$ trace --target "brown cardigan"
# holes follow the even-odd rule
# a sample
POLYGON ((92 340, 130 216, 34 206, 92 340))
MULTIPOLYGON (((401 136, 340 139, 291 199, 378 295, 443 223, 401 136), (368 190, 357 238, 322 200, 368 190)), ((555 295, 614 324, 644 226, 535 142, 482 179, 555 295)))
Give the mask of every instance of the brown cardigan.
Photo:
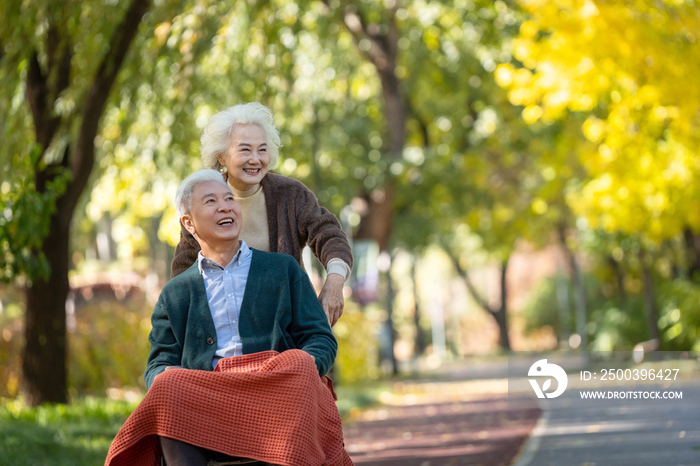
MULTIPOLYGON (((350 244, 337 218, 324 207, 319 206, 316 196, 302 183, 289 177, 268 173, 261 182, 265 198, 268 222, 270 251, 292 255, 303 268, 301 253, 306 243, 325 268, 331 259, 336 258, 341 259, 352 268, 353 260, 350 244)), ((181 225, 181 235, 171 267, 173 277, 187 270, 196 260, 201 248, 195 238, 181 225)))

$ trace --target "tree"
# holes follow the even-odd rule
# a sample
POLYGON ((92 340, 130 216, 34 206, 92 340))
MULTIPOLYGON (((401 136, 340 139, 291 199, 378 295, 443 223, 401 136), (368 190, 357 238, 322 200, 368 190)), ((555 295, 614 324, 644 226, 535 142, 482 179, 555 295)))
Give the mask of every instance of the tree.
POLYGON ((521 115, 526 122, 548 124, 577 111, 586 117, 580 129, 590 143, 581 145, 579 156, 591 177, 568 199, 575 212, 586 217, 591 227, 634 234, 640 233, 657 242, 672 238, 689 228, 697 234, 700 230, 700 216, 695 206, 699 197, 697 177, 700 160, 694 148, 698 142, 698 106, 700 102, 700 92, 693 86, 678 85, 693 80, 700 58, 696 35, 700 24, 700 10, 690 3, 666 1, 644 1, 598 2, 571 0, 556 2, 522 0, 521 4, 531 18, 521 26, 519 37, 514 41, 515 56, 523 66, 501 65, 496 71, 497 82, 508 89, 511 103, 524 107, 521 115))
MULTIPOLYGON (((31 164, 23 164, 28 171, 17 175, 24 178, 27 196, 45 200, 33 214, 37 219, 20 211, 10 217, 41 225, 40 232, 47 234, 29 245, 15 244, 12 237, 3 237, 5 278, 24 272, 38 272, 30 275, 26 290, 25 336, 22 389, 31 405, 47 402, 67 402, 65 302, 69 289, 68 281, 69 245, 71 222, 78 201, 88 183, 95 160, 95 138, 98 133, 100 120, 120 69, 144 15, 150 6, 149 0, 133 0, 125 7, 97 7, 78 2, 53 2, 46 5, 41 2, 5 3, 1 12, 5 24, 0 35, 0 41, 10 45, 10 52, 3 59, 4 74, 9 66, 22 68, 23 77, 14 90, 17 101, 24 100, 31 111, 35 146, 30 152, 19 150, 2 159, 31 159, 31 164), (43 263, 43 268, 16 262, 15 257, 26 257, 28 246, 33 256, 26 262, 43 263), (110 38, 102 44, 97 38, 97 30, 110 38)), ((12 211, 27 208, 21 198, 7 207, 12 211)))
MULTIPOLYGON (((637 237, 640 245, 651 243, 651 248, 682 234, 686 235, 690 257, 697 253, 694 238, 700 231, 700 216, 696 207, 700 195, 697 176, 700 171, 700 159, 694 149, 699 142, 697 129, 700 94, 697 89, 677 84, 692 81, 700 59, 696 36, 700 22, 700 11, 692 3, 644 1, 599 2, 571 0, 553 3, 536 0, 519 2, 530 15, 513 46, 521 67, 503 63, 496 71, 496 79, 509 93, 510 102, 523 107, 522 116, 527 123, 548 125, 577 113, 585 117, 580 130, 584 137, 576 153, 588 174, 566 198, 574 213, 583 217, 591 229, 637 237)), ((646 252, 640 249, 638 260, 643 273, 650 338, 658 338, 657 315, 650 264, 646 252)))

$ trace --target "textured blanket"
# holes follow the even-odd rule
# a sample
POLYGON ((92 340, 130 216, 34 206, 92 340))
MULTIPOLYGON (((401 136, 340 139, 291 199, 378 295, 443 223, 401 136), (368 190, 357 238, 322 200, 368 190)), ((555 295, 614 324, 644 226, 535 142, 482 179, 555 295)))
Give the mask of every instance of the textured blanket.
POLYGON ((158 466, 161 456, 157 436, 165 436, 232 456, 250 458, 286 466, 354 465, 342 444, 342 427, 330 378, 320 378, 311 356, 300 350, 291 350, 281 353, 270 351, 219 360, 214 372, 174 368, 158 375, 146 396, 127 420, 113 441, 104 466, 158 466))

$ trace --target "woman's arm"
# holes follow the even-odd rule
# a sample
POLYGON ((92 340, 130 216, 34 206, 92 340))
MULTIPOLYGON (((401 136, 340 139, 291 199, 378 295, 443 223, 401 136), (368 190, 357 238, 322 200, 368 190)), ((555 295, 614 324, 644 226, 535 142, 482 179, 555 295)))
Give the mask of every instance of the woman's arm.
POLYGON ((297 199, 297 208, 301 208, 298 220, 300 238, 306 238, 306 243, 328 271, 330 261, 334 259, 342 261, 342 265, 338 268, 334 268, 335 273, 328 273, 324 284, 318 298, 326 315, 330 325, 333 326, 341 316, 344 308, 343 288, 353 264, 352 250, 346 235, 336 217, 329 211, 319 205, 316 197, 311 191, 304 187, 297 199))

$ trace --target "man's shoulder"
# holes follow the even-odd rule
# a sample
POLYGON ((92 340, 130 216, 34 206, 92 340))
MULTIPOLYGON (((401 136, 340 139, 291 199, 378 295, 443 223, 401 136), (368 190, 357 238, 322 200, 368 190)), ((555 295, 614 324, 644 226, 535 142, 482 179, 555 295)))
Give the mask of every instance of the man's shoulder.
POLYGON ((174 277, 163 287, 161 295, 174 296, 184 294, 189 294, 191 288, 196 282, 196 280, 201 279, 201 275, 200 275, 197 261, 195 261, 188 269, 174 277))

